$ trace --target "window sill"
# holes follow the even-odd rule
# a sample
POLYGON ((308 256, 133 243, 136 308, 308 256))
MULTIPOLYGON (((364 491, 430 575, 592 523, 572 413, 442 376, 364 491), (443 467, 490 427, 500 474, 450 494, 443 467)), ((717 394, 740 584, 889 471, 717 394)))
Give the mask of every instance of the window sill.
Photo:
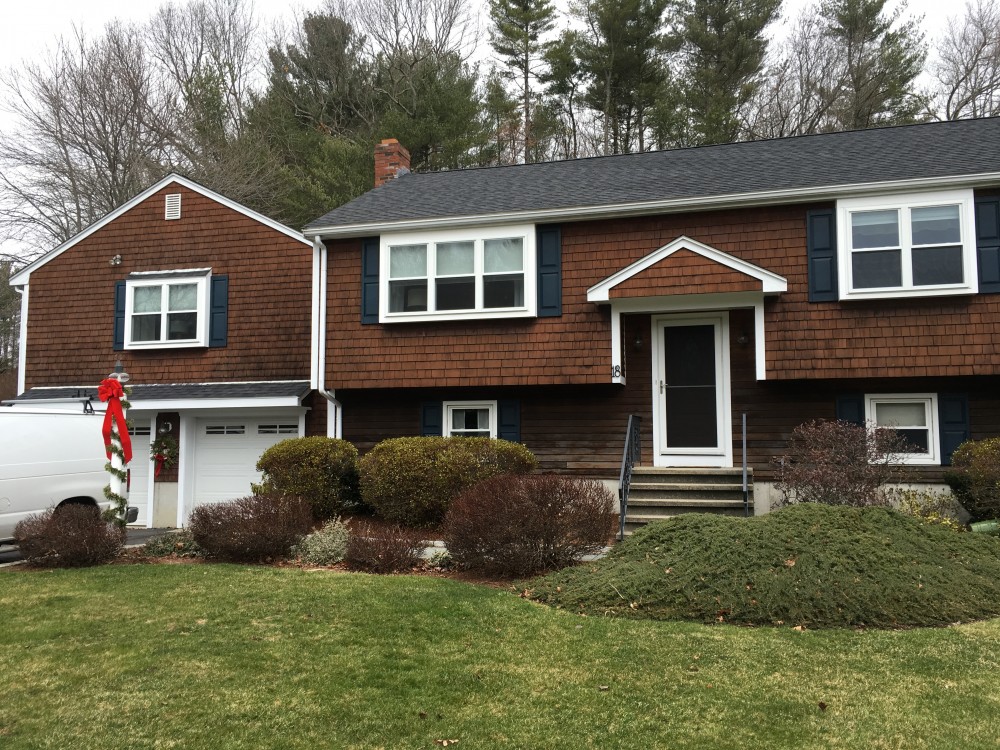
POLYGON ((146 350, 180 349, 203 348, 208 348, 208 344, 203 341, 193 340, 189 341, 168 342, 151 342, 133 343, 129 342, 125 344, 125 350, 139 351, 146 350))
POLYGON ((936 287, 918 289, 882 289, 867 291, 850 291, 841 295, 840 301, 845 302, 856 300, 905 299, 932 298, 950 296, 968 296, 978 294, 978 289, 965 285, 960 286, 936 287))
POLYGON ((440 322, 455 321, 536 318, 535 310, 524 309, 504 309, 498 310, 439 312, 429 313, 425 312, 407 313, 386 313, 381 316, 379 322, 384 324, 440 322))

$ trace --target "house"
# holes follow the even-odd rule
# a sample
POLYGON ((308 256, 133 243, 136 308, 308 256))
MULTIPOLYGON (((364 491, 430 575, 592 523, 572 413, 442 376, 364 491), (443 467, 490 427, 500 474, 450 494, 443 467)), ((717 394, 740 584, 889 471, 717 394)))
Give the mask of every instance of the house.
POLYGON ((249 494, 258 456, 268 446, 287 437, 327 433, 327 418, 337 418, 316 388, 320 346, 314 308, 318 303, 318 253, 302 235, 183 177, 171 174, 82 232, 15 273, 10 282, 21 295, 21 352, 17 403, 64 405, 96 396, 96 387, 120 361, 130 376, 134 458, 131 464, 130 504, 140 507, 139 523, 149 526, 182 526, 194 505, 249 494), (151 441, 171 435, 179 452, 175 465, 158 471, 148 458, 151 441))
POLYGON ((617 478, 629 414, 641 417, 639 464, 664 473, 732 474, 745 460, 753 473, 758 511, 771 500, 774 464, 794 426, 813 418, 867 420, 903 431, 914 451, 901 457, 915 480, 936 482, 960 441, 1000 432, 1000 118, 926 124, 570 161, 421 174, 408 173, 408 153, 395 141, 383 141, 376 154, 377 188, 309 224, 303 233, 317 243, 325 299, 323 387, 342 405, 342 435, 364 450, 383 438, 411 435, 490 435, 521 441, 537 455, 544 470, 617 478))

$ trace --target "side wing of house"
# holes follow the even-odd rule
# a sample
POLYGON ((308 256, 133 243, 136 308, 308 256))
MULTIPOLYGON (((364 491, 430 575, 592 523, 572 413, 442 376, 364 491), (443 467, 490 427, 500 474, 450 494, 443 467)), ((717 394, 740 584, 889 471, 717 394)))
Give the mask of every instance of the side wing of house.
POLYGON ((246 495, 259 476, 254 466, 263 448, 288 437, 326 431, 325 401, 313 391, 318 347, 313 315, 315 250, 301 235, 176 174, 161 181, 76 237, 22 270, 14 279, 25 301, 20 402, 61 405, 94 395, 98 383, 120 362, 129 375, 136 449, 131 467, 131 503, 140 507, 139 523, 149 526, 182 526, 195 505, 246 495), (166 466, 150 458, 150 448, 174 453, 166 466))

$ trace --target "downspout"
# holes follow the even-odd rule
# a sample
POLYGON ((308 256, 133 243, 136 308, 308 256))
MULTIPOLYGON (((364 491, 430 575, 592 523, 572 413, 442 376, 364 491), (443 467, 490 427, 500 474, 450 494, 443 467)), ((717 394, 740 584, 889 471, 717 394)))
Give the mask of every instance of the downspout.
POLYGON ((17 395, 23 394, 26 389, 26 356, 29 286, 27 283, 22 286, 18 286, 14 287, 15 291, 21 295, 20 326, 19 330, 18 355, 17 395))
POLYGON ((328 250, 318 235, 314 240, 314 268, 318 260, 318 285, 313 285, 318 297, 317 304, 314 308, 315 345, 314 349, 316 356, 313 369, 316 376, 315 389, 328 401, 327 418, 327 437, 343 438, 342 406, 335 396, 335 392, 325 388, 327 337, 327 302, 328 250))

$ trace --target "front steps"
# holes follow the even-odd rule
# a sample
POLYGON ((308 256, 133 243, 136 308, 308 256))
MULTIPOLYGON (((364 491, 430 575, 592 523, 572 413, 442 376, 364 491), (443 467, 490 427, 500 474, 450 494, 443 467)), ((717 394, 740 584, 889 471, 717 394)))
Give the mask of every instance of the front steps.
MULTIPOLYGON (((743 517, 746 513, 742 487, 742 469, 714 468, 657 468, 635 466, 632 473, 625 526, 625 535, 629 534, 649 522, 688 512, 702 512, 743 517)), ((753 515, 753 483, 752 470, 748 470, 748 489, 749 513, 753 515)))

